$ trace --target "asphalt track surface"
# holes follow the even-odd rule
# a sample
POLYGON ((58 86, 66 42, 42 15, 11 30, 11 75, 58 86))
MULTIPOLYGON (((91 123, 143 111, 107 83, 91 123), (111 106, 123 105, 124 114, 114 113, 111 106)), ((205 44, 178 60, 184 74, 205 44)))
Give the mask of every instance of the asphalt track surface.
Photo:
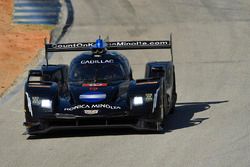
MULTIPOLYGON (((97 38, 99 34, 103 36, 109 35, 111 40, 166 39, 171 31, 174 35, 174 56, 176 67, 178 102, 175 113, 167 118, 167 130, 165 134, 138 133, 130 130, 106 130, 92 131, 62 132, 37 138, 30 138, 22 134, 25 129, 21 126, 23 119, 23 89, 16 91, 1 101, 0 124, 0 166, 51 166, 55 167, 82 166, 88 167, 101 166, 142 166, 149 167, 156 166, 161 167, 165 166, 208 167, 214 166, 219 167, 248 167, 250 163, 250 88, 250 55, 250 0, 244 0, 144 0, 136 0, 132 1, 124 0, 73 0, 74 12, 74 24, 64 36, 61 42, 86 41, 92 41, 97 38)), ((168 51, 126 51, 133 67, 135 78, 143 78, 145 66, 146 61, 167 59, 168 51)), ((57 54, 52 57, 52 62, 66 63, 74 53, 69 54, 57 54)))

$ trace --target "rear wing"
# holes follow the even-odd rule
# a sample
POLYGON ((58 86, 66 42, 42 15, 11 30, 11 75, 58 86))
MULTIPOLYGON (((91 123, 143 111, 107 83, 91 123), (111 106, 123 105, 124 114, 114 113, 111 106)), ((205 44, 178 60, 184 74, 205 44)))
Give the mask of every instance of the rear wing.
MULTIPOLYGON (((172 39, 172 34, 170 34, 170 40, 166 40, 148 41, 121 41, 105 42, 106 46, 105 45, 105 49, 110 50, 128 50, 147 49, 170 49, 171 55, 171 61, 173 61, 172 39)), ((45 39, 45 53, 47 65, 48 65, 48 58, 47 53, 50 52, 58 52, 77 51, 91 51, 93 46, 98 44, 96 43, 98 42, 85 42, 71 43, 51 44, 47 44, 45 39)))

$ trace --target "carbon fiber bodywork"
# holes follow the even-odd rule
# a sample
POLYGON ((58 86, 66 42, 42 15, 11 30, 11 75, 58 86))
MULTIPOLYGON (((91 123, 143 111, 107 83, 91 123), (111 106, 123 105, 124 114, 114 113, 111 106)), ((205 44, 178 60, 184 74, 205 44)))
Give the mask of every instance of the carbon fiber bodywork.
MULTIPOLYGON (((25 87, 25 120, 24 125, 26 126, 28 134, 33 135, 47 132, 54 129, 77 129, 106 128, 119 128, 126 127, 133 128, 137 130, 151 130, 162 131, 162 123, 165 117, 174 107, 176 100, 175 82, 174 73, 174 66, 172 62, 151 62, 146 65, 145 79, 137 80, 133 79, 130 65, 126 57, 116 52, 105 51, 97 56, 97 54, 89 52, 81 54, 72 60, 69 68, 67 65, 43 65, 40 70, 30 70, 28 78, 25 87), (97 79, 87 81, 83 80, 75 82, 72 77, 79 77, 75 70, 75 66, 84 66, 91 63, 92 66, 118 64, 124 75, 122 79, 109 81, 110 80, 101 81, 97 79)), ((111 70, 109 75, 115 72, 111 70)))

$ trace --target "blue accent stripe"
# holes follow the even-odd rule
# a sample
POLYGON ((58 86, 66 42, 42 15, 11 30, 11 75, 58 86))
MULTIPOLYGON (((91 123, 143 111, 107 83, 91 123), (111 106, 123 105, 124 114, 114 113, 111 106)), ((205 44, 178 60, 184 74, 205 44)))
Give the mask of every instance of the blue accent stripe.
POLYGON ((80 101, 90 103, 100 102, 106 99, 106 94, 101 92, 86 92, 85 94, 81 94, 79 97, 80 101))

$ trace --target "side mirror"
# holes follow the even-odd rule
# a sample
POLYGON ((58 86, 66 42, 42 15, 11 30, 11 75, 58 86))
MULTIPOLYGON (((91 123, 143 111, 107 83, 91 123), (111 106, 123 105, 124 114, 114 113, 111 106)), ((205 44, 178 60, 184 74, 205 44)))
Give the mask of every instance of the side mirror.
POLYGON ((29 72, 27 81, 29 82, 34 81, 40 81, 40 80, 43 75, 42 71, 40 70, 30 70, 29 72))

